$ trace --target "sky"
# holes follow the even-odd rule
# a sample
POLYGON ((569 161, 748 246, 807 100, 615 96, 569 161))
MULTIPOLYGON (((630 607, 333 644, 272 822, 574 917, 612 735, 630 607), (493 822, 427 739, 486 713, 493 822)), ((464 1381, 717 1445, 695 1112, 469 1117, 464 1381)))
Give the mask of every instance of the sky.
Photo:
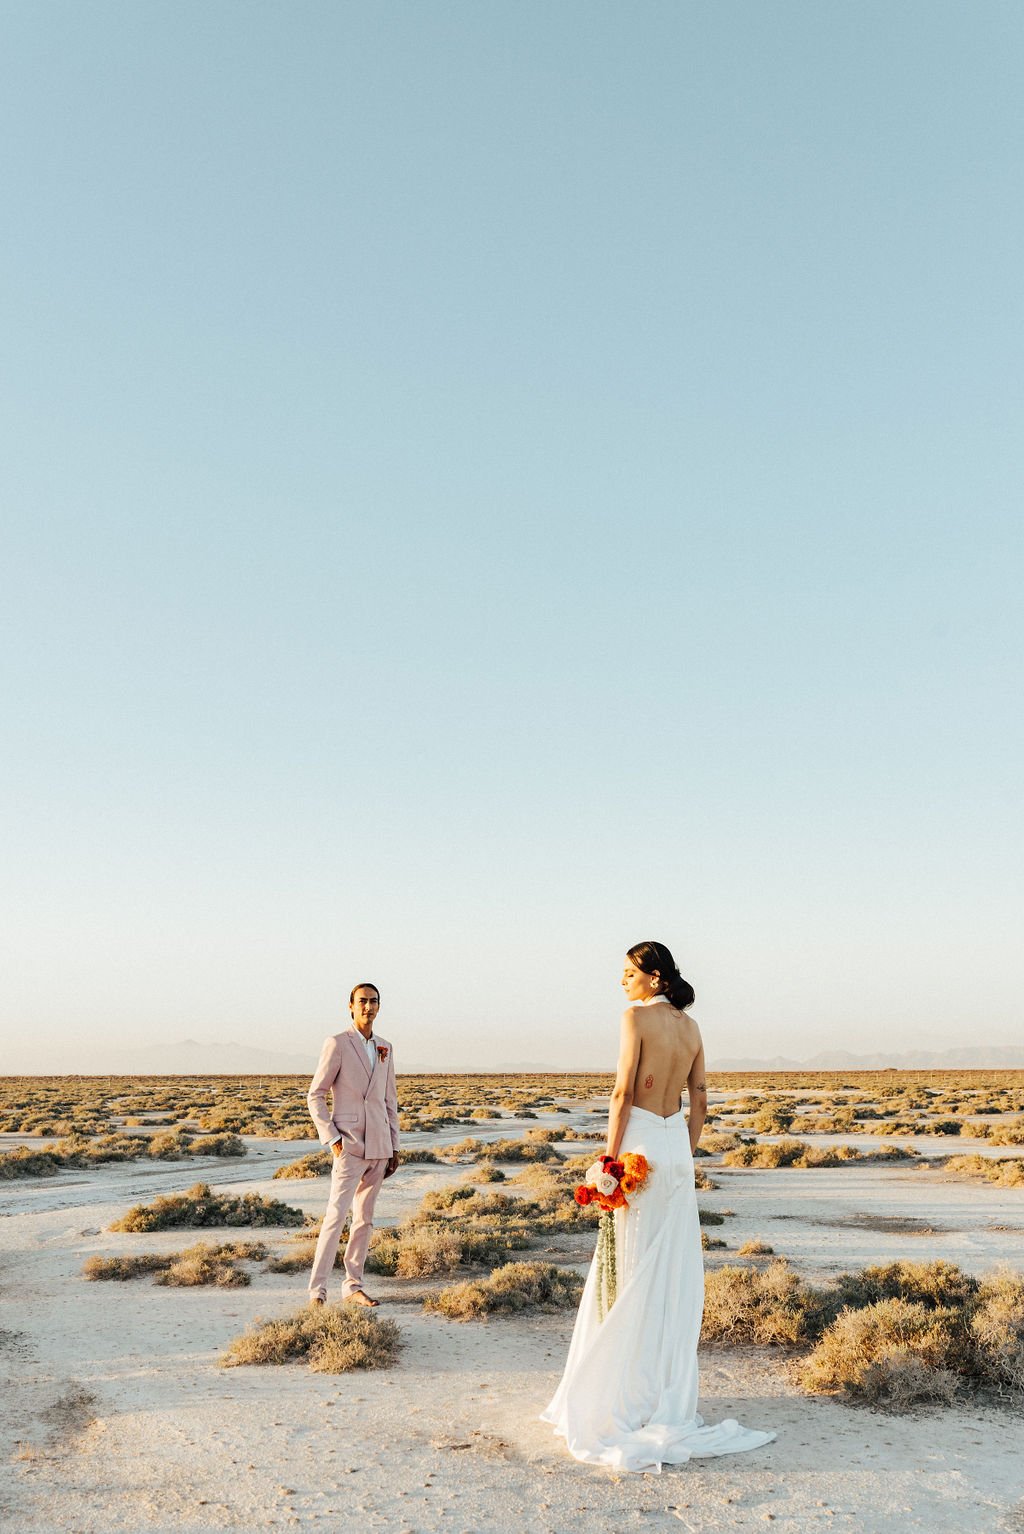
POLYGON ((1016 3, 541 3, 5 0, 0 5, 0 301, 3 950, 0 972, 0 1071, 78 1072, 183 1037, 315 1056, 322 1037, 345 1026, 351 984, 374 980, 398 1066, 479 1069, 517 1061, 593 1069, 615 1062, 624 950, 644 938, 666 941, 695 989, 708 1058, 1020 1042, 1022 635, 1024 13, 1016 3))

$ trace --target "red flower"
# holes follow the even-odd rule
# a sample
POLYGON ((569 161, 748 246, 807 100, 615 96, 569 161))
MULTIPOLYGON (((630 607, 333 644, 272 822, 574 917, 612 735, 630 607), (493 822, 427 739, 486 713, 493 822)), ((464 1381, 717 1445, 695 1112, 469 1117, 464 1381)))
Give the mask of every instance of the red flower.
POLYGON ((377 1044, 377 1053, 378 1059, 382 1061, 386 1060, 389 1052, 388 1046, 377 1044))
POLYGON ((589 1187, 585 1185, 580 1185, 575 1190, 574 1197, 578 1205, 585 1207, 591 1202, 594 1195, 589 1187))

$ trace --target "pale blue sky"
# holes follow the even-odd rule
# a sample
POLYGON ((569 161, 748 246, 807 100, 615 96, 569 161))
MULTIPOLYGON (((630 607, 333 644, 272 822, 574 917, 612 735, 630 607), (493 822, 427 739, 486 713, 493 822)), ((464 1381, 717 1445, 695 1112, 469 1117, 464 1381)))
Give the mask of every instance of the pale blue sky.
POLYGON ((0 1069, 84 1069, 118 1045, 194 1036, 304 1053, 342 1023, 351 982, 377 979, 397 1057, 446 1067, 522 1059, 596 1066, 614 1059, 623 949, 644 936, 669 942, 696 988, 710 1056, 1018 1040, 1021 926, 1022 212, 1024 16, 1018 4, 586 4, 6 3, 0 52, 2 411, 5 897, 0 1069))

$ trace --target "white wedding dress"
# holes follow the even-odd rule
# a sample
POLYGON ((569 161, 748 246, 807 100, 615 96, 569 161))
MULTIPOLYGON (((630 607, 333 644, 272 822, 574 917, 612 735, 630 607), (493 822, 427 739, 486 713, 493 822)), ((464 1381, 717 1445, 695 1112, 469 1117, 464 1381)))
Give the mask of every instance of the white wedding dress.
POLYGON ((646 1184, 626 1209, 615 1212, 617 1296, 603 1321, 600 1317, 596 1253, 587 1278, 562 1380, 541 1419, 552 1424, 577 1460, 625 1471, 660 1472, 662 1464, 681 1464, 696 1456, 713 1456, 757 1448, 775 1439, 775 1432, 747 1429, 731 1418, 706 1426, 698 1412, 698 1346, 704 1299, 704 1273, 693 1164, 686 1121, 681 1111, 667 1119, 633 1106, 619 1151, 644 1154, 651 1168, 646 1184))

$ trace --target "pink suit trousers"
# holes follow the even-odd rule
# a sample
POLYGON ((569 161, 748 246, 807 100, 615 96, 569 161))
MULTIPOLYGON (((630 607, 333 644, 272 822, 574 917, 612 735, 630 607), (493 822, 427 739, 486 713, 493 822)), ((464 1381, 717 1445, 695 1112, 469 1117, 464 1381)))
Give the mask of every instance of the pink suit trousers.
POLYGON ((373 1226, 372 1217, 376 1199, 387 1165, 387 1158, 366 1160, 343 1149, 335 1158, 332 1170, 330 1195, 317 1245, 309 1282, 310 1299, 326 1298, 328 1278, 333 1269, 346 1216, 351 1206, 351 1228, 344 1256, 345 1277, 342 1289, 343 1298, 363 1289, 363 1272, 373 1226))

